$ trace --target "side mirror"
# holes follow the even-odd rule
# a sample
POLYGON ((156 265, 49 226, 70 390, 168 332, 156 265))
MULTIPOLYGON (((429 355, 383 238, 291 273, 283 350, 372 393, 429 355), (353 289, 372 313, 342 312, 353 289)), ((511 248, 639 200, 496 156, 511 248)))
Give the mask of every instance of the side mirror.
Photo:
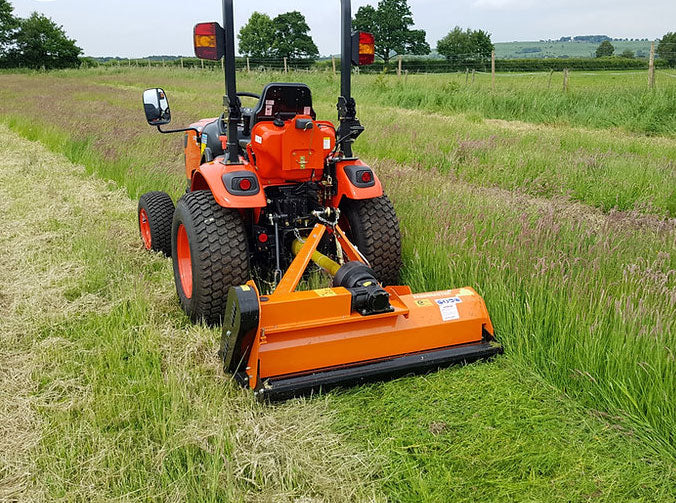
POLYGON ((148 124, 152 126, 159 126, 171 123, 171 114, 167 96, 163 89, 157 88, 145 90, 143 96, 144 110, 148 124))

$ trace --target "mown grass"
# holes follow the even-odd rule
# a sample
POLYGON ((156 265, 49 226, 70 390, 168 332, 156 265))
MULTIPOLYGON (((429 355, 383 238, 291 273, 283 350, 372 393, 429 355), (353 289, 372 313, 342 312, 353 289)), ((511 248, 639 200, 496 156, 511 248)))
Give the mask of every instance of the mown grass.
POLYGON ((112 185, 93 179, 37 144, 30 144, 0 130, 4 150, 15 153, 0 165, 2 207, 13 224, 2 231, 2 249, 10 262, 0 275, 9 287, 4 293, 12 300, 1 308, 0 375, 21 376, 20 380, 2 379, 0 403, 13 405, 2 426, 10 435, 1 438, 0 496, 10 499, 52 501, 327 501, 589 501, 658 501, 668 498, 674 483, 673 467, 640 441, 627 421, 584 411, 509 357, 430 375, 352 389, 309 400, 296 400, 277 406, 259 404, 222 374, 216 356, 218 330, 189 326, 173 298, 170 261, 142 251, 131 214, 136 205, 112 185), (20 444, 22 452, 4 448, 20 444))
MULTIPOLYGON (((674 459, 675 398, 674 343, 676 318, 675 225, 673 215, 675 146, 672 137, 652 138, 615 131, 591 131, 574 127, 549 127, 487 121, 479 114, 455 116, 442 112, 430 122, 428 113, 389 108, 361 101, 358 110, 368 129, 356 148, 375 165, 397 207, 403 226, 407 282, 418 291, 472 285, 483 294, 507 352, 514 369, 536 372, 545 382, 594 411, 614 427, 619 424, 652 450, 649 463, 674 459), (570 162, 582 158, 574 170, 570 162)), ((118 182, 134 197, 143 190, 164 189, 176 196, 183 188, 179 141, 145 130, 138 106, 139 89, 162 84, 171 94, 177 123, 217 113, 205 97, 221 94, 219 76, 200 72, 154 73, 137 71, 7 77, 0 113, 16 129, 87 165, 92 172, 118 182), (29 107, 22 97, 32 93, 40 96, 29 107), (92 115, 92 109, 106 109, 106 115, 92 115)), ((435 469, 443 454, 419 457, 388 448, 417 433, 409 427, 396 427, 382 446, 396 484, 385 478, 383 487, 404 500, 406 485, 426 486, 426 497, 433 498, 449 484, 435 469)), ((315 92, 316 108, 324 118, 333 118, 335 80, 325 76, 311 76, 320 87, 315 92)), ((400 395, 384 393, 373 405, 391 404, 363 412, 395 414, 400 395)), ((382 430, 372 427, 353 437, 363 446, 381 445, 382 430)), ((424 419, 428 405, 443 399, 433 394, 401 412, 424 419)), ((352 426, 364 420, 361 407, 341 406, 343 420, 352 426)), ((537 462, 532 499, 538 499, 540 482, 552 475, 537 462)), ((673 472, 666 469, 665 480, 647 485, 655 495, 666 487, 673 489, 673 472)), ((254 91, 267 76, 243 77, 243 88, 254 91)), ((621 500, 631 493, 617 493, 614 479, 601 494, 621 500)), ((623 447, 609 459, 637 457, 623 447)), ((487 492, 497 499, 509 499, 508 493, 487 492)), ((526 456, 518 473, 525 474, 529 465, 526 456)), ((630 498, 651 500, 650 491, 630 498)), ((562 492, 552 492, 551 500, 563 499, 562 492)), ((622 464, 623 477, 634 470, 622 464)), ((561 454, 561 466, 573 463, 561 454)), ((454 374, 442 374, 451 385, 454 374)), ((544 435, 528 438, 540 444, 544 435)), ((580 492, 573 500, 590 499, 580 492)), ((532 426, 538 433, 551 427, 532 426)), ((566 478, 583 477, 571 471, 566 478)), ((496 451, 510 458, 502 446, 496 451)))

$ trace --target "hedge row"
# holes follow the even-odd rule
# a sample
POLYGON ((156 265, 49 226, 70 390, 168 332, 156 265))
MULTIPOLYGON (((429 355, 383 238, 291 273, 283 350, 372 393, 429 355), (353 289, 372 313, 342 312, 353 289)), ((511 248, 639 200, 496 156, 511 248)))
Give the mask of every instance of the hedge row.
MULTIPOLYGON (((605 58, 542 58, 496 59, 496 72, 526 72, 561 71, 567 68, 572 71, 629 70, 647 70, 649 61, 643 59, 612 57, 605 58)), ((460 59, 455 60, 412 58, 403 60, 402 68, 411 73, 442 73, 472 70, 490 72, 490 60, 460 59)), ((221 62, 203 61, 196 58, 183 58, 164 61, 132 60, 132 64, 140 66, 182 66, 186 68, 201 68, 220 69, 221 62)), ((288 69, 293 70, 309 70, 330 71, 333 64, 331 60, 314 61, 313 60, 287 60, 288 69)), ((284 70, 284 60, 249 58, 249 66, 250 70, 284 70)), ((364 73, 396 72, 398 63, 395 59, 386 64, 380 61, 359 70, 364 73)), ((237 69, 242 70, 247 68, 246 58, 237 57, 236 62, 237 69)), ((129 61, 108 61, 105 65, 128 65, 129 61)), ((667 67, 666 61, 657 59, 654 64, 659 68, 667 67)), ((336 58, 336 70, 340 71, 340 60, 336 58)))

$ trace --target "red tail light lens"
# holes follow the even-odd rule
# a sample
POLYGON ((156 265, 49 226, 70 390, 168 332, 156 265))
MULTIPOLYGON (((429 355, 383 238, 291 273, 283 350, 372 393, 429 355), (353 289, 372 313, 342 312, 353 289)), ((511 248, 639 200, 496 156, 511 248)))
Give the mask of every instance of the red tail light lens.
POLYGON ((240 180, 239 185, 239 190, 246 191, 250 190, 252 187, 252 182, 248 178, 244 178, 240 180))
POLYGON ((375 59, 375 39, 372 34, 365 32, 357 32, 353 34, 353 49, 352 59, 352 63, 360 66, 369 65, 373 63, 375 59))
POLYGON ((370 183, 373 179, 372 173, 369 171, 363 171, 361 175, 361 181, 364 183, 370 183))
POLYGON ((194 42, 195 54, 199 59, 216 60, 220 60, 224 54, 224 31, 219 23, 200 23, 195 26, 194 31, 194 42))

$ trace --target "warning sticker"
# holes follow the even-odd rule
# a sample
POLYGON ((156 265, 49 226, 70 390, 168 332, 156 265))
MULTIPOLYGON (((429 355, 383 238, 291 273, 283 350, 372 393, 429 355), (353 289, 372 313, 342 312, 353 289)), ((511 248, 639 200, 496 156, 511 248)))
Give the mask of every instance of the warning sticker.
POLYGON ((330 150, 331 148, 331 138, 329 137, 324 137, 323 142, 323 149, 326 150, 330 150))
POLYGON ((327 297, 336 296, 337 294, 331 289, 329 288, 325 288, 327 289, 321 289, 315 290, 318 296, 323 297, 327 297))
POLYGON ((463 288, 459 290, 460 291, 456 294, 458 297, 467 296, 473 296, 474 294, 474 292, 473 291, 466 288, 463 288))
POLYGON ((202 134, 201 139, 201 154, 204 154, 204 152, 207 146, 208 140, 208 135, 206 134, 202 134))
POLYGON ((256 134, 254 139, 256 143, 262 144, 262 137, 258 135, 257 136, 256 134))
POLYGON ((243 285, 242 287, 241 285, 241 290, 247 292, 251 290, 251 289, 252 288, 247 285, 243 285))
POLYGON ((456 320, 460 318, 458 311, 457 304, 463 302, 458 296, 446 298, 438 299, 434 300, 439 307, 442 318, 443 321, 447 321, 456 320))
POLYGON ((415 303, 418 307, 422 307, 431 306, 433 305, 432 301, 429 299, 422 299, 420 300, 416 300, 415 303))
POLYGON ((265 115, 267 116, 271 116, 272 114, 272 105, 266 105, 265 110, 265 115))
POLYGON ((304 115, 310 115, 311 113, 311 107, 307 106, 305 106, 304 109, 304 115))

